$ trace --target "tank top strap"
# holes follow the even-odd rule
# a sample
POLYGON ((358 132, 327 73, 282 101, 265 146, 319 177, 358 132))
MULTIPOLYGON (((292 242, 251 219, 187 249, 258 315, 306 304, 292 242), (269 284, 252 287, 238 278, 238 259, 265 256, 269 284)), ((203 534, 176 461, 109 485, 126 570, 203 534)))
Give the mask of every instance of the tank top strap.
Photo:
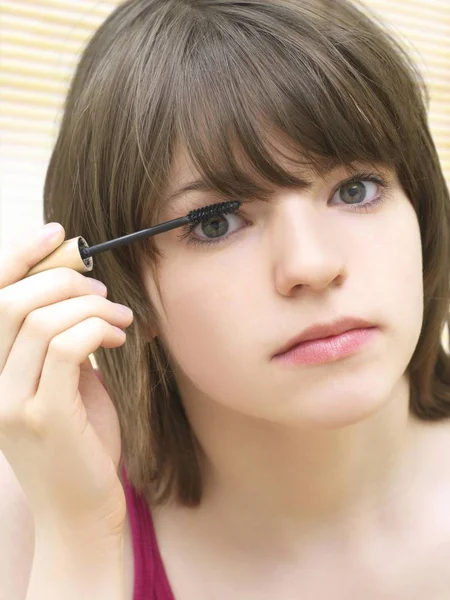
POLYGON ((134 560, 134 585, 133 600, 175 600, 172 592, 158 547, 151 513, 144 496, 136 491, 129 481, 124 467, 122 467, 123 482, 131 528, 134 560))

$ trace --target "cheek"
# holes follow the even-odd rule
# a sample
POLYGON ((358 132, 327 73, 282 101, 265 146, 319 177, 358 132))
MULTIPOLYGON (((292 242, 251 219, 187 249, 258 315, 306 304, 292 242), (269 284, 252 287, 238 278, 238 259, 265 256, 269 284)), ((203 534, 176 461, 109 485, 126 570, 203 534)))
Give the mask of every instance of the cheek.
POLYGON ((386 317, 388 324, 395 334, 399 336, 398 341, 402 340, 408 350, 413 352, 419 337, 423 319, 423 282, 422 251, 420 230, 416 214, 409 200, 405 197, 404 202, 396 205, 396 214, 389 216, 382 233, 382 244, 378 244, 377 251, 380 257, 376 271, 378 280, 375 286, 370 287, 379 294, 380 308, 386 311, 386 317))
POLYGON ((228 363, 236 345, 237 323, 241 321, 244 308, 242 304, 243 299, 238 297, 237 292, 240 288, 235 278, 227 277, 220 269, 213 271, 205 278, 205 269, 200 264, 181 269, 173 265, 162 273, 160 281, 163 316, 163 325, 164 337, 174 359, 191 378, 198 369, 218 369, 220 364, 228 363))

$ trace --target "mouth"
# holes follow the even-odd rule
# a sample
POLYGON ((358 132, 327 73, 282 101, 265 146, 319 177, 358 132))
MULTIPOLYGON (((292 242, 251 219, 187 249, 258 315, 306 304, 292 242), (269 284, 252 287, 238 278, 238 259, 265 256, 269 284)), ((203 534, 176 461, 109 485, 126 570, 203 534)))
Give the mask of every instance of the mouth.
POLYGON ((344 317, 332 322, 324 323, 319 323, 309 327, 299 334, 291 339, 279 348, 273 356, 273 358, 279 357, 293 350, 293 349, 311 342, 327 342, 331 343, 333 339, 335 339, 343 334, 356 330, 376 329, 375 325, 364 319, 353 317, 344 317))

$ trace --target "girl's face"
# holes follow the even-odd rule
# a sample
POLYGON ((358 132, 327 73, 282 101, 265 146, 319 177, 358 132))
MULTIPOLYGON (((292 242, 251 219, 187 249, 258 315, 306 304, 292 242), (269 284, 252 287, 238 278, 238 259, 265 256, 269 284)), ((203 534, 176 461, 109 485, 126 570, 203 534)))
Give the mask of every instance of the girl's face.
MULTIPOLYGON (((190 244, 180 228, 153 238, 164 255, 159 268, 160 298, 148 269, 144 274, 146 288, 160 315, 159 336, 169 350, 182 397, 191 402, 215 403, 243 414, 275 422, 327 427, 350 424, 366 417, 387 403, 405 372, 420 335, 423 312, 422 252, 419 226, 414 209, 401 188, 394 172, 382 167, 375 172, 369 165, 357 164, 353 172, 341 167, 332 171, 323 179, 306 172, 293 172, 312 181, 310 189, 300 190, 275 189, 271 203, 259 201, 242 204, 239 214, 228 214, 197 226, 190 237, 210 244, 190 244), (372 341, 352 355, 322 364, 308 365, 287 365, 273 359, 273 355, 292 338, 313 324, 332 321, 344 316, 353 316, 365 319, 379 328, 372 341), (368 171, 387 180, 388 188, 364 177, 344 186, 342 181, 360 171, 368 171)), ((180 217, 195 208, 225 200, 203 192, 191 192, 165 209, 163 220, 180 217)), ((198 176, 190 166, 185 153, 180 153, 174 166, 169 194, 198 176)))

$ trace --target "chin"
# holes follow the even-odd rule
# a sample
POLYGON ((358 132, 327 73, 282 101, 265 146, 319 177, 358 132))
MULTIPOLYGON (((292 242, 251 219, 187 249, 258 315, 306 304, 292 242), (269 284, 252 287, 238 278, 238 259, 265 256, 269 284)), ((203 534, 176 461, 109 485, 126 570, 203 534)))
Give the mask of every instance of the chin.
POLYGON ((356 424, 362 422, 385 409, 397 394, 393 394, 396 386, 380 385, 380 380, 384 381, 379 373, 378 380, 378 385, 360 378, 356 385, 354 380, 351 385, 346 386, 340 385, 328 385, 329 389, 322 388, 305 396, 299 395, 290 401, 290 409, 286 410, 286 404, 282 418, 285 424, 289 422, 293 425, 295 421, 300 425, 314 428, 331 430, 356 424))
POLYGON ((339 407, 334 407, 328 411, 313 417, 315 424, 322 429, 336 429, 357 424, 365 421, 384 408, 385 404, 380 402, 376 403, 368 403, 368 402, 357 404, 349 402, 339 407))

